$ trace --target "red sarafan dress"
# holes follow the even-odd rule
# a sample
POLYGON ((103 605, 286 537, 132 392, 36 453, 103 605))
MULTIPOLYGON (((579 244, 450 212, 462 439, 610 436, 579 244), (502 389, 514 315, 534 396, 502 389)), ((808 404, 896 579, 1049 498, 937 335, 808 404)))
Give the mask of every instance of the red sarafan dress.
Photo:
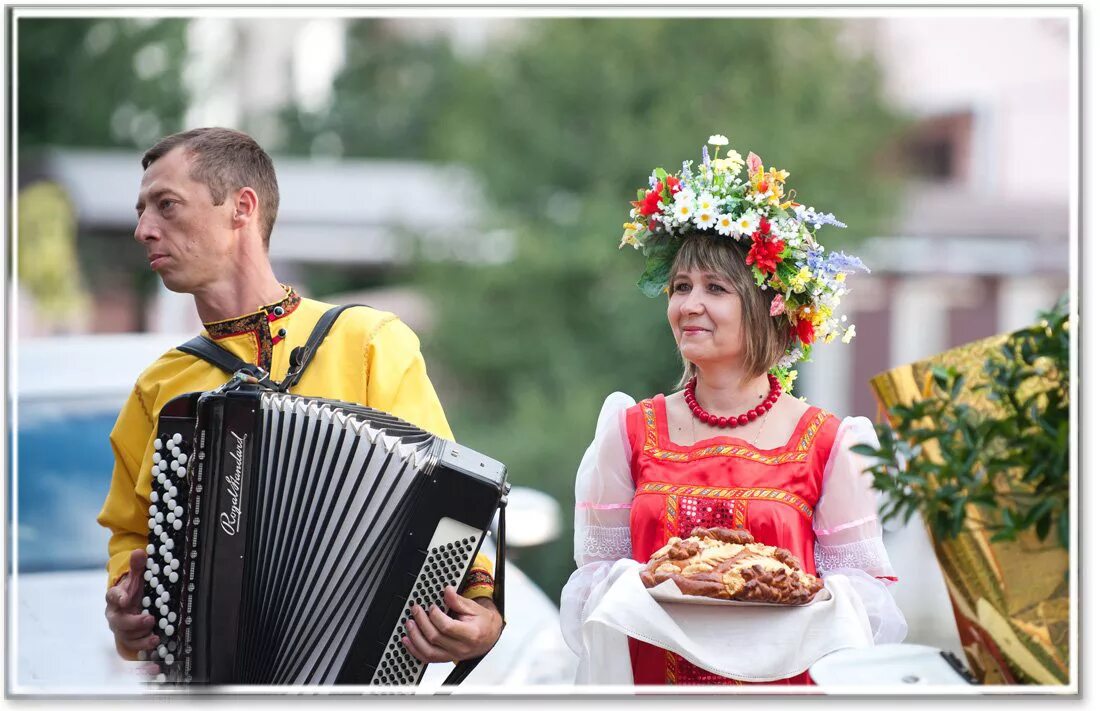
MULTIPOLYGON (((718 436, 683 447, 669 438, 664 396, 658 395, 626 411, 626 431, 631 453, 631 471, 636 491, 630 517, 632 555, 643 564, 673 536, 686 538, 696 526, 746 529, 758 542, 787 549, 796 556, 807 573, 815 574, 813 515, 821 490, 822 476, 839 424, 838 418, 816 407, 807 408, 785 446, 763 451, 736 437, 718 436)), ((670 651, 631 638, 629 646, 636 684, 743 684, 701 669, 670 651)), ((805 673, 771 684, 811 684, 809 674, 805 673)))
MULTIPOLYGON (((805 571, 823 577, 842 574, 864 607, 875 644, 901 642, 908 628, 887 587, 897 580, 885 548, 867 458, 850 451, 855 444, 878 445, 872 423, 862 416, 839 419, 815 406, 806 409, 784 446, 762 450, 733 435, 716 436, 685 446, 670 441, 665 399, 661 394, 638 403, 623 393, 612 393, 605 402, 598 419, 595 437, 583 458, 577 472, 574 555, 578 567, 564 587, 561 598, 561 626, 566 642, 579 658, 577 683, 692 684, 724 685, 745 683, 700 669, 674 653, 631 638, 621 647, 630 660, 608 659, 610 637, 585 635, 585 624, 599 607, 624 559, 643 564, 673 536, 686 537, 697 526, 747 529, 757 541, 790 550, 805 571)), ((769 684, 812 684, 808 671, 769 684)))

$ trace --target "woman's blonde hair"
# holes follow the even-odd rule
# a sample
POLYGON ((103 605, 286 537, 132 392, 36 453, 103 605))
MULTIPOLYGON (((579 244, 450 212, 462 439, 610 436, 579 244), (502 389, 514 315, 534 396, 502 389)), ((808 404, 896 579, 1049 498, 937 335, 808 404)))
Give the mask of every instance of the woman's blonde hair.
MULTIPOLYGON (((759 288, 755 283, 750 269, 746 264, 747 248, 731 238, 709 233, 696 233, 685 234, 683 243, 671 265, 668 288, 671 295, 672 281, 679 272, 694 269, 714 273, 729 280, 741 300, 741 323, 744 351, 744 366, 746 379, 757 377, 772 368, 786 352, 791 340, 789 320, 785 313, 775 316, 770 316, 770 304, 775 295, 774 291, 759 288)), ((697 373, 697 367, 684 358, 684 371, 676 388, 683 388, 697 373)))

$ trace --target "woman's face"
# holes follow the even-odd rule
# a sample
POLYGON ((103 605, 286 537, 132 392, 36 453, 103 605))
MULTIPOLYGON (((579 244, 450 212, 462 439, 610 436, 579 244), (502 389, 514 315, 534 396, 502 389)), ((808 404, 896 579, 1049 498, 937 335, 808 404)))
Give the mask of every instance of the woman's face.
POLYGON ((730 281, 721 275, 696 269, 681 269, 674 276, 671 283, 667 315, 674 336, 684 358, 697 365, 705 363, 735 363, 741 358, 743 345, 742 330, 741 300, 730 281))

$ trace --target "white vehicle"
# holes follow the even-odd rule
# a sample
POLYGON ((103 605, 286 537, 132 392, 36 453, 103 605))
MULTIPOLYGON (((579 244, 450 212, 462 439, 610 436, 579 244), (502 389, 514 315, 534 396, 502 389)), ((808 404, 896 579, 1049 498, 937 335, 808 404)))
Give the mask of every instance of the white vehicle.
MULTIPOLYGON (((108 435, 120 408, 142 369, 165 351, 187 340, 188 335, 140 335, 53 338, 21 341, 14 375, 13 452, 12 516, 18 524, 9 589, 13 607, 9 667, 11 694, 64 694, 139 693, 145 690, 135 664, 118 658, 104 615, 105 567, 108 533, 94 521, 108 491, 113 460, 108 435)), ((498 644, 464 682, 464 686, 491 687, 573 683, 576 660, 561 637, 556 604, 510 562, 506 569, 507 625, 498 644)), ((508 537, 512 544, 535 545, 558 536, 560 514, 554 501, 540 492, 513 486, 508 505, 508 537)), ((438 687, 453 665, 433 663, 420 686, 420 694, 438 687)), ((491 540, 484 549, 493 558, 491 540)))

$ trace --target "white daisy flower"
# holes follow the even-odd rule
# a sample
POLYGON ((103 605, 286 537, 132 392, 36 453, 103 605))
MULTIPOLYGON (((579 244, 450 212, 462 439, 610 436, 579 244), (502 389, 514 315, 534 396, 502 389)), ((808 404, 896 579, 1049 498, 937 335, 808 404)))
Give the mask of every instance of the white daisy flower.
POLYGON ((696 209, 697 213, 705 212, 714 213, 716 209, 716 202, 714 196, 708 192, 702 192, 696 200, 696 209))
POLYGON ((722 213, 717 216, 716 230, 720 235, 729 237, 730 236, 740 237, 740 233, 737 228, 735 219, 731 215, 722 213))
POLYGON ((843 343, 847 344, 856 336, 854 324, 850 324, 841 339, 843 343))
POLYGON ((679 223, 685 222, 691 218, 696 210, 696 203, 693 195, 684 191, 677 193, 672 209, 672 213, 675 220, 679 223))
POLYGON ((723 135, 719 134, 715 134, 710 136, 708 140, 708 144, 719 146, 728 145, 729 142, 727 137, 723 135))
POLYGON ((759 215, 753 211, 747 211, 740 216, 735 222, 735 226, 739 234, 746 236, 751 234, 757 229, 759 222, 759 215))
POLYGON ((712 210, 704 210, 700 209, 696 214, 694 221, 695 225, 700 229, 704 230, 709 229, 715 225, 716 221, 716 213, 712 210))

